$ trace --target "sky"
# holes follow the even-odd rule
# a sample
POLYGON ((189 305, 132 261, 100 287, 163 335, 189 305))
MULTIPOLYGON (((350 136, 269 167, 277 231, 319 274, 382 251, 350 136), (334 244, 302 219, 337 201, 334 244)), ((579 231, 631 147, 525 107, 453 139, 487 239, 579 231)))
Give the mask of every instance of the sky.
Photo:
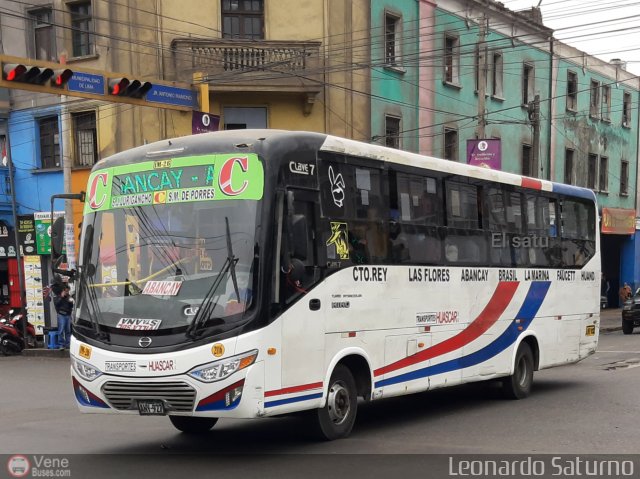
POLYGON ((554 36, 563 42, 606 61, 616 58, 628 61, 626 70, 640 76, 640 0, 502 0, 503 5, 511 10, 515 11, 532 8, 540 3, 544 25, 555 30, 554 36))

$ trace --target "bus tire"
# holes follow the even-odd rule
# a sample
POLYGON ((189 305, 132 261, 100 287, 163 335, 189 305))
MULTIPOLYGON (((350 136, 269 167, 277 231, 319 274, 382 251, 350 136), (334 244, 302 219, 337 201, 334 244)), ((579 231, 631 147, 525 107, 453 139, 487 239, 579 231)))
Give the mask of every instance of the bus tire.
POLYGON ((530 345, 523 341, 519 346, 516 354, 513 374, 503 379, 502 383, 504 396, 509 399, 522 399, 528 397, 532 387, 534 367, 534 357, 530 345))
POLYGON ((317 431, 319 438, 326 440, 333 440, 347 437, 350 433, 354 425, 357 412, 357 394, 356 383, 350 370, 342 364, 338 364, 332 374, 328 389, 326 405, 322 408, 318 409, 316 413, 317 424, 317 431))
POLYGON ((623 334, 628 335, 633 333, 634 326, 633 322, 629 321, 622 320, 622 330, 623 334))
POLYGON ((217 422, 218 418, 199 417, 187 416, 175 416, 171 415, 169 418, 174 427, 180 431, 187 434, 204 434, 213 428, 217 422))

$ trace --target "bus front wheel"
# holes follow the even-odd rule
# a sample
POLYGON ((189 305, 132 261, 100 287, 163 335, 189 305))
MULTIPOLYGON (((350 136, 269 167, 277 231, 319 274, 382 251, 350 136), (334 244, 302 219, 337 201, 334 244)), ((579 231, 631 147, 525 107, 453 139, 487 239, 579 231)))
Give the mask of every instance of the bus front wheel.
POLYGON ((328 390, 326 405, 322 408, 317 410, 317 418, 318 434, 320 438, 327 440, 332 440, 347 437, 350 433, 353 427, 355 421, 357 410, 357 391, 355 381, 351 372, 346 366, 339 364, 336 367, 331 377, 328 390))
POLYGON ((218 420, 217 418, 198 417, 186 416, 169 416, 169 418, 174 427, 182 432, 189 434, 202 434, 207 432, 214 427, 218 420))
POLYGON ((513 374, 507 377, 503 381, 503 391, 506 398, 513 399, 522 399, 527 397, 530 393, 533 381, 534 363, 534 358, 530 345, 523 341, 519 346, 516 354, 514 370, 513 374))

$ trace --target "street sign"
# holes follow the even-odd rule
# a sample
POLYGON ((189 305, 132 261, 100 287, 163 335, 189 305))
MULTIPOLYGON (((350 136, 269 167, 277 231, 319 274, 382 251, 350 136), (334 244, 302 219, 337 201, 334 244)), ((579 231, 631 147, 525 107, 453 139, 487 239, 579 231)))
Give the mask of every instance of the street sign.
POLYGON ((74 72, 71 78, 67 83, 68 91, 91 93, 99 95, 105 95, 105 81, 104 76, 89 73, 79 72, 74 72))
POLYGON ((155 84, 154 84, 146 96, 146 100, 149 102, 159 103, 192 108, 197 108, 197 97, 194 91, 188 89, 155 84))

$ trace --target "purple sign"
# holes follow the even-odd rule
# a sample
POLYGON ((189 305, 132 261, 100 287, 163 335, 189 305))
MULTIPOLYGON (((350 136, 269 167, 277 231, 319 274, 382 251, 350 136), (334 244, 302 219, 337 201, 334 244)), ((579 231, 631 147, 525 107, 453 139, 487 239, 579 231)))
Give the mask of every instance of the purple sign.
POLYGON ((192 111, 192 134, 204 133, 218 131, 220 122, 220 116, 198 111, 192 111))
POLYGON ((472 140, 467 140, 467 158, 468 164, 497 170, 501 169, 501 139, 474 139, 472 140))

